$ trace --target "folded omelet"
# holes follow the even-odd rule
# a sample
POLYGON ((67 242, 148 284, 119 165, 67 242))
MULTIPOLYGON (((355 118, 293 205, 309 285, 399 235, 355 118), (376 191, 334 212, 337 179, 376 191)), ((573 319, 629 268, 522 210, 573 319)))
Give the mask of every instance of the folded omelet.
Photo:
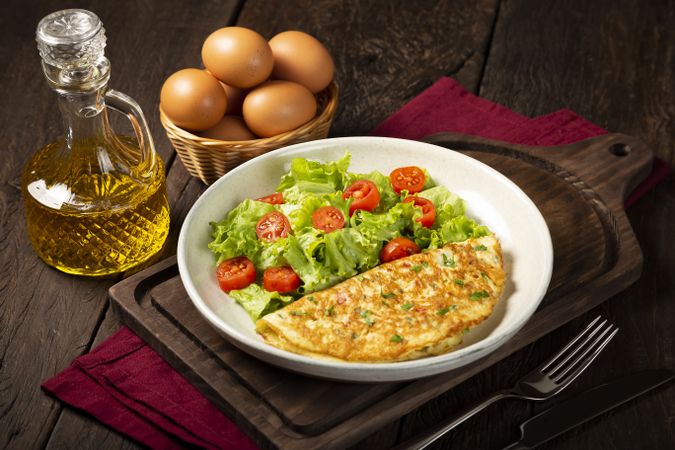
POLYGON ((316 358, 358 362, 385 362, 406 360, 445 353, 460 344, 464 333, 490 315, 503 290, 505 277, 499 241, 493 235, 450 244, 440 249, 435 249, 380 265, 328 289, 310 294, 285 307, 258 320, 255 328, 269 344, 282 349, 316 358))

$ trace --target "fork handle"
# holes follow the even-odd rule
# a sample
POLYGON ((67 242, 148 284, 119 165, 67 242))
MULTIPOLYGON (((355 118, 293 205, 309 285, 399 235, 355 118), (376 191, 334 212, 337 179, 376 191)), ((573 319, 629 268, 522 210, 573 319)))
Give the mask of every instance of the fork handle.
POLYGON ((460 415, 455 416, 447 421, 441 423, 431 429, 417 435, 395 447, 394 450, 419 450, 423 449, 457 426, 484 409, 491 404, 502 399, 513 396, 510 390, 502 390, 496 392, 490 396, 485 398, 470 409, 460 415))

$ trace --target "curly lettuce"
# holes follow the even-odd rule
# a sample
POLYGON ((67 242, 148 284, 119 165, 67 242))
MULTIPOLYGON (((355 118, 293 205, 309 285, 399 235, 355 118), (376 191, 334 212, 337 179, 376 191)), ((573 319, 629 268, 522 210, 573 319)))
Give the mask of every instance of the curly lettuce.
POLYGON ((264 290, 259 280, 244 289, 230 292, 230 296, 240 303, 254 320, 291 302, 299 295, 327 288, 377 265, 383 245, 395 237, 404 236, 412 238, 421 249, 438 248, 450 243, 487 235, 491 232, 465 215, 465 205, 462 199, 442 186, 435 186, 428 174, 424 190, 417 195, 433 202, 436 209, 436 219, 432 227, 424 228, 419 221, 422 215, 421 209, 403 201, 408 193, 395 194, 388 176, 376 171, 366 174, 349 173, 350 156, 347 152, 340 160, 325 163, 299 158, 293 159, 288 173, 283 176, 277 190, 283 194, 285 203, 276 206, 248 198, 227 214, 222 222, 212 223, 213 239, 209 246, 216 256, 218 262, 244 254, 253 262, 259 274, 267 268, 285 265, 290 265, 302 280, 302 285, 292 296, 264 290), (381 198, 378 207, 371 212, 360 210, 349 217, 349 200, 342 199, 343 190, 358 179, 368 179, 377 185, 381 198), (291 225, 291 234, 270 243, 258 239, 255 230, 258 220, 264 215, 275 210, 285 214, 291 225), (313 227, 312 218, 314 211, 323 206, 337 207, 345 217, 345 227, 327 234, 313 227))

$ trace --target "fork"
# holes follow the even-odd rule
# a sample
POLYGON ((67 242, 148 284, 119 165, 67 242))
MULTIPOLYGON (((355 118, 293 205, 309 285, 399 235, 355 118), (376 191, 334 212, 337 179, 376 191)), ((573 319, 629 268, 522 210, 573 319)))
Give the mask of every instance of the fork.
POLYGON ((418 450, 423 449, 466 420, 496 401, 507 398, 516 398, 539 401, 546 400, 559 393, 574 381, 595 359, 619 330, 606 320, 598 323, 602 317, 598 316, 578 335, 561 350, 542 364, 518 380, 512 388, 498 391, 485 399, 464 413, 438 425, 432 429, 408 440, 396 447, 395 450, 418 450))

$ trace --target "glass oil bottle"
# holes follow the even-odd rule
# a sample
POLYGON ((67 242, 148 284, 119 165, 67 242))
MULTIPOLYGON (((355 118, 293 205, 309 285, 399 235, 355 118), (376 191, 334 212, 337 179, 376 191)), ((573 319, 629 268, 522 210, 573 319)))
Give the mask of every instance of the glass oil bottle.
POLYGON ((143 114, 138 104, 125 94, 107 88, 111 66, 104 55, 105 31, 98 17, 87 10, 71 9, 56 12, 43 18, 37 29, 37 39, 44 74, 50 87, 58 94, 58 102, 65 126, 65 136, 36 152, 24 168, 22 186, 29 237, 36 252, 46 263, 66 273, 91 276, 103 276, 125 271, 146 261, 161 250, 169 230, 169 214, 163 163, 157 154, 143 114), (109 114, 110 110, 124 113, 132 123, 136 137, 119 135, 112 130, 109 114))

